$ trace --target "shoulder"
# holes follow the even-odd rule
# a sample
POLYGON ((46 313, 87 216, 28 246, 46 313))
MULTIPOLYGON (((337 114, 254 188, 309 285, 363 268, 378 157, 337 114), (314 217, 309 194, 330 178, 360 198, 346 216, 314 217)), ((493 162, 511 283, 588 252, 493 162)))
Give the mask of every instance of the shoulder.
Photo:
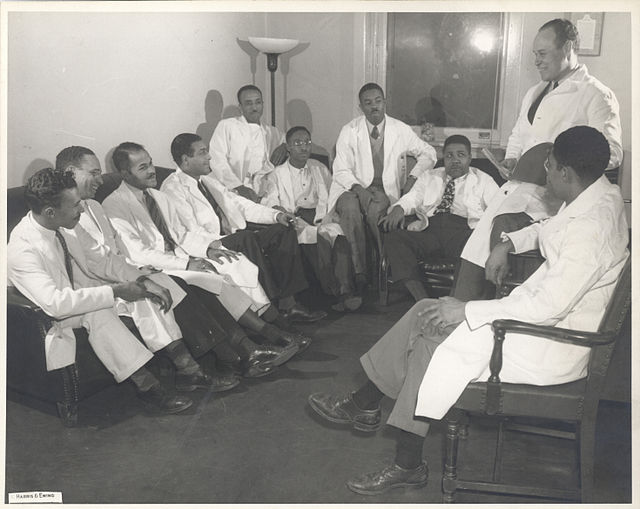
POLYGON ((393 117, 386 115, 385 117, 386 125, 395 129, 407 129, 412 131, 413 132, 412 128, 407 124, 404 122, 393 117))
POLYGON ((328 171, 328 168, 321 162, 315 159, 310 158, 308 161, 309 168, 320 171, 328 171))

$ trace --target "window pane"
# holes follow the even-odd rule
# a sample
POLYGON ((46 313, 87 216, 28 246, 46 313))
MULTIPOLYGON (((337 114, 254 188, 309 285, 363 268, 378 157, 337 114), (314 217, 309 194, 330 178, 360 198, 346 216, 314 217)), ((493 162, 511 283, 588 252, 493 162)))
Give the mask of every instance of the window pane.
POLYGON ((411 125, 418 125, 427 121, 439 127, 497 129, 497 98, 502 50, 503 13, 390 13, 388 20, 388 44, 387 81, 388 109, 389 114, 411 125))

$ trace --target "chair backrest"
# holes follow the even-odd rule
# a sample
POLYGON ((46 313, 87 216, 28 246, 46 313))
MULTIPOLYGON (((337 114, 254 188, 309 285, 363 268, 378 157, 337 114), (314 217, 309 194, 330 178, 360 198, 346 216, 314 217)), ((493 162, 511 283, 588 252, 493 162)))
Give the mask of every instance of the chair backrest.
MULTIPOLYGON (((94 199, 101 203, 108 196, 121 184, 122 178, 118 172, 112 172, 110 173, 103 174, 103 183, 97 190, 94 199)), ((176 170, 155 165, 157 182, 156 189, 159 189, 162 183, 169 175, 176 170)))

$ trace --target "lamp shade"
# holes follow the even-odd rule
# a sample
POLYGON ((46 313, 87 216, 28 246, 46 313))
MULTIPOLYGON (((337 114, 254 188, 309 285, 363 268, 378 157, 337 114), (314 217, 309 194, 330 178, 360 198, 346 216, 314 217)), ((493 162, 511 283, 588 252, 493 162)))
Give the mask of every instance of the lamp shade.
POLYGON ((292 39, 278 38, 254 37, 248 37, 248 42, 259 51, 266 53, 280 54, 289 51, 294 48, 299 44, 299 40, 292 39))

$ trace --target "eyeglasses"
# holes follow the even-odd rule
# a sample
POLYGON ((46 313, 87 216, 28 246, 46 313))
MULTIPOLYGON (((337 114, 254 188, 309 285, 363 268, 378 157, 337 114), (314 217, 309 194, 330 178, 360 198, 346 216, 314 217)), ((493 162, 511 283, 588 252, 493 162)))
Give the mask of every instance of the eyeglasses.
POLYGON ((296 140, 292 142, 292 145, 296 147, 309 146, 312 144, 311 140, 296 140))

